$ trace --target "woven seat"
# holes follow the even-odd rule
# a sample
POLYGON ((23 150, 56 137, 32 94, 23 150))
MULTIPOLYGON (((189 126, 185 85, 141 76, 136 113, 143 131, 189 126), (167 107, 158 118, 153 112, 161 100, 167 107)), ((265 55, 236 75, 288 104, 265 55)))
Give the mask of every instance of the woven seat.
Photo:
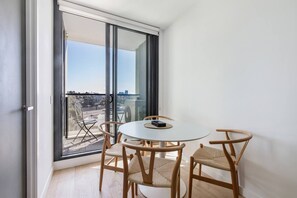
MULTIPOLYGON (((161 187, 170 187, 172 182, 172 174, 176 161, 171 160, 163 158, 155 158, 155 161, 153 169, 153 177, 152 186, 161 187)), ((139 161, 135 155, 129 164, 128 172, 129 174, 128 180, 139 184, 144 183, 142 176, 141 168, 139 164, 139 161)), ((145 171, 147 172, 149 171, 150 157, 142 157, 142 158, 144 165, 145 171)), ((128 154, 128 150, 127 148, 127 152, 128 154)))
MULTIPOLYGON (((199 149, 193 154, 194 160, 195 162, 203 164, 211 167, 229 171, 230 170, 230 166, 226 157, 223 151, 223 150, 218 149, 210 147, 204 146, 203 147, 199 149)), ((235 157, 233 156, 230 157, 235 161, 235 157)))
POLYGON ((219 149, 211 147, 205 146, 202 144, 200 144, 200 148, 190 157, 190 163, 189 186, 189 193, 188 191, 189 198, 191 198, 192 194, 192 183, 193 179, 195 179, 228 188, 233 190, 233 198, 239 198, 239 191, 238 168, 239 162, 246 148, 248 143, 252 137, 251 133, 245 131, 230 129, 217 129, 217 132, 224 132, 226 136, 226 140, 211 141, 208 143, 213 144, 222 145, 223 149, 219 149), (203 176, 202 175, 202 165, 227 171, 229 171, 231 176, 231 183, 203 176), (242 136, 244 136, 238 139, 231 139, 230 134, 234 133, 242 136), (198 175, 193 172, 197 164, 199 165, 199 170, 198 175), (239 154, 236 153, 235 146, 238 143, 239 154), (229 149, 226 149, 228 145, 229 149))
POLYGON ((137 184, 144 185, 154 187, 165 187, 170 188, 171 192, 171 198, 180 197, 180 165, 182 157, 182 151, 185 145, 183 144, 178 146, 166 147, 162 148, 152 147, 146 147, 137 145, 129 144, 126 141, 122 143, 123 147, 123 162, 124 168, 123 191, 123 198, 128 198, 128 193, 130 186, 132 189, 132 198, 134 198, 134 189, 136 189, 136 196, 137 194, 137 184), (167 152, 178 152, 177 160, 171 160, 163 158, 156 157, 156 152, 166 153, 167 152), (128 165, 127 152, 128 149, 134 150, 135 154, 128 165), (140 152, 146 152, 147 156, 141 156, 140 152))

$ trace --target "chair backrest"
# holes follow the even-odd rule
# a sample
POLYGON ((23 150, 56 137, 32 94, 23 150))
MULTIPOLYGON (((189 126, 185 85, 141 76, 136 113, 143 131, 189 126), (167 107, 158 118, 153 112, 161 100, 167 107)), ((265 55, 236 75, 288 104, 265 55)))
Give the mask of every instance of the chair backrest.
POLYGON ((215 131, 220 132, 225 132, 226 138, 228 140, 223 140, 211 141, 208 143, 213 144, 222 144, 224 152, 230 164, 230 159, 232 162, 232 159, 230 155, 234 156, 237 159, 233 162, 235 165, 239 165, 238 164, 251 138, 253 137, 251 133, 246 131, 231 129, 218 129, 215 131), (243 145, 241 149, 240 150, 239 155, 237 155, 234 148, 234 144, 236 144, 237 143, 243 143, 243 145), (229 134, 231 133, 240 134, 245 137, 235 139, 231 139, 229 134), (228 144, 230 149, 230 154, 227 150, 225 145, 228 144))
POLYGON ((174 120, 166 116, 158 115, 153 115, 149 116, 144 117, 143 121, 144 120, 158 120, 161 119, 172 120, 174 120))
POLYGON ((83 113, 81 104, 79 102, 75 102, 74 104, 73 102, 73 106, 75 113, 75 117, 76 121, 83 121, 84 117, 83 119, 83 113))
POLYGON ((110 148, 112 144, 110 141, 111 138, 115 138, 115 132, 117 132, 117 142, 119 142, 121 138, 122 133, 119 132, 119 126, 123 124, 124 123, 112 121, 107 121, 102 123, 101 123, 98 128, 99 128, 99 131, 103 133, 104 137, 104 140, 103 149, 108 148, 110 148))
POLYGON ((173 152, 177 151, 179 153, 178 154, 171 177, 172 181, 176 181, 177 175, 181 161, 182 157, 182 151, 185 145, 186 144, 182 144, 178 146, 166 147, 161 147, 163 148, 157 147, 145 147, 140 145, 136 145, 130 144, 125 141, 123 143, 122 141, 123 148, 122 153, 123 151, 123 156, 124 174, 127 175, 129 174, 128 165, 128 161, 127 157, 126 148, 130 149, 135 150, 135 154, 134 157, 137 157, 138 162, 140 166, 143 182, 146 184, 152 185, 153 179, 153 173, 156 155, 156 152, 173 152), (149 152, 150 154, 149 167, 148 174, 145 170, 143 159, 141 153, 145 151, 147 155, 149 152))

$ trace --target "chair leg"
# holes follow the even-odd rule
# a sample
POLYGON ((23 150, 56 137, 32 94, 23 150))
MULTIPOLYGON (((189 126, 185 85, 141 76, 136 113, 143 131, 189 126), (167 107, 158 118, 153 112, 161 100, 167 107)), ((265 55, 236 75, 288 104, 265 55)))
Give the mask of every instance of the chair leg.
MULTIPOLYGON (((89 133, 97 140, 98 140, 96 136, 90 131, 91 129, 96 123, 93 124, 88 128, 84 122, 84 126, 87 131, 86 133, 89 133)), ((88 135, 89 135, 90 134, 88 134, 88 135)))
POLYGON ((239 195, 239 182, 238 171, 236 169, 236 178, 237 184, 236 184, 238 191, 238 197, 239 195))
POLYGON ((118 159, 118 157, 115 157, 115 167, 117 167, 118 159))
POLYGON ((232 183, 233 189, 233 196, 234 198, 238 198, 239 196, 239 190, 238 179, 238 175, 236 170, 232 171, 231 172, 232 183))
POLYGON ((171 191, 171 196, 169 197, 173 198, 176 198, 176 192, 177 194, 176 185, 177 185, 175 181, 175 184, 172 184, 171 191))
POLYGON ((199 176, 201 176, 202 170, 202 164, 199 163, 199 176))
POLYGON ((177 181, 179 177, 177 172, 177 174, 176 181, 172 181, 171 188, 171 193, 170 197, 172 198, 176 198, 177 194, 178 181, 177 183, 177 181))
POLYGON ((135 195, 138 196, 138 185, 139 184, 135 183, 135 195))
POLYGON ((81 132, 82 130, 82 128, 80 128, 80 129, 76 136, 72 141, 73 143, 75 141, 81 132))
POLYGON ((180 169, 178 173, 177 184, 177 197, 180 198, 180 169))
POLYGON ((82 140, 80 141, 83 142, 87 134, 87 133, 84 129, 85 134, 82 140))
POLYGON ((101 161, 100 174, 99 187, 99 191, 101 191, 102 187, 103 178, 104 168, 105 155, 103 151, 102 154, 101 161))
POLYGON ((123 198, 128 198, 128 193, 129 187, 127 177, 126 179, 124 175, 123 184, 123 198))
POLYGON ((134 198, 135 193, 134 192, 134 182, 133 184, 132 182, 131 187, 132 198, 134 198))
POLYGON ((194 163, 194 159, 192 156, 190 159, 190 166, 189 181, 189 187, 188 194, 188 198, 191 198, 192 196, 192 186, 193 176, 193 172, 194 166, 193 168, 194 163))

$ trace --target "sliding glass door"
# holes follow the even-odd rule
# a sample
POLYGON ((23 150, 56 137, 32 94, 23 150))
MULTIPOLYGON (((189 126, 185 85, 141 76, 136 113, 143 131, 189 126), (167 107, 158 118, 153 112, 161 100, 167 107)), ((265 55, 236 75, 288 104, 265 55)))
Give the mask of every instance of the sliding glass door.
POLYGON ((65 13, 64 12, 63 17, 65 29, 65 88, 65 99, 66 103, 65 107, 66 123, 65 135, 63 137, 63 154, 64 156, 91 152, 102 149, 103 141, 103 137, 97 126, 106 120, 105 114, 110 111, 106 109, 107 96, 106 89, 106 83, 108 78, 106 74, 106 24, 101 22, 65 13))
MULTIPOLYGON (((62 39, 56 39, 55 40, 55 45, 59 44, 63 59, 60 63, 62 67, 57 67, 55 74, 55 94, 60 94, 62 102, 55 100, 55 122, 58 123, 62 120, 61 126, 56 128, 61 130, 55 130, 55 160, 59 160, 99 152, 102 150, 103 140, 103 135, 98 129, 98 125, 106 121, 130 122, 136 120, 142 120, 145 116, 157 113, 157 99, 158 95, 152 94, 152 90, 156 91, 157 79, 157 73, 151 72, 153 67, 156 71, 158 64, 149 60, 157 60, 155 55, 150 57, 150 52, 154 50, 150 42, 152 35, 113 25, 67 13, 62 13, 61 18, 63 22, 61 27, 62 39), (58 43, 62 41, 62 45, 58 43)), ((56 38, 61 35, 54 34, 56 38)))
POLYGON ((147 114, 147 46, 147 42, 146 35, 141 33, 132 31, 127 29, 117 28, 116 40, 117 44, 117 60, 116 60, 114 76, 116 86, 114 86, 116 97, 114 107, 115 112, 118 120, 124 122, 128 122, 138 120, 142 120, 147 114))
POLYGON ((146 51, 147 45, 146 34, 124 29, 97 21, 65 13, 63 15, 65 30, 65 102, 66 127, 63 139, 63 156, 75 155, 83 153, 87 153, 101 150, 103 143, 103 135, 98 129, 98 125, 106 121, 111 121, 126 122, 143 119, 146 114, 146 103, 147 81, 146 82, 147 55, 146 51))

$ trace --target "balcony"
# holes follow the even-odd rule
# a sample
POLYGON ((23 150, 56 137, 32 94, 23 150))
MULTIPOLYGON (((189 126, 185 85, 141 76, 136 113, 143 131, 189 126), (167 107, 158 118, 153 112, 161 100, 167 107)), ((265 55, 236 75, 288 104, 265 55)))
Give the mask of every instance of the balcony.
POLYGON ((113 114, 112 107, 113 98, 109 102, 109 114, 106 110, 108 106, 106 106, 106 94, 95 94, 87 93, 83 94, 79 93, 68 93, 66 96, 66 117, 65 124, 66 128, 63 135, 63 156, 88 152, 99 151, 102 149, 103 141, 103 134, 99 131, 98 126, 105 121, 109 115, 110 120, 116 120, 120 122, 127 122, 135 120, 140 120, 144 118, 146 114, 146 109, 145 100, 141 100, 138 94, 120 94, 116 95, 117 101, 116 119, 113 114))

